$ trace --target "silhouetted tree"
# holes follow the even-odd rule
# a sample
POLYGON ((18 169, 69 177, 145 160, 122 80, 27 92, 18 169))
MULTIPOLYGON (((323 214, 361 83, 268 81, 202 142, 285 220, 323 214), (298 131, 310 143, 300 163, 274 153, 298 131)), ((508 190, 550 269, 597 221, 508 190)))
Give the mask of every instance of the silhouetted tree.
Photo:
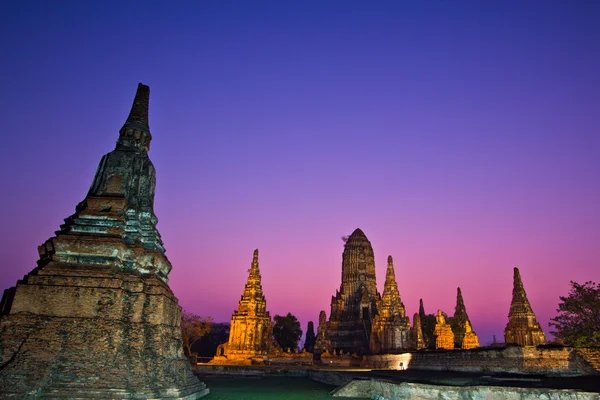
POLYGON ((306 351, 311 353, 314 351, 315 341, 316 343, 316 338, 314 330, 314 325, 312 321, 309 321, 308 323, 305 341, 305 345, 304 347, 306 351))
POLYGON ((213 323, 210 328, 210 332, 205 335, 192 346, 191 345, 192 352, 198 354, 199 357, 211 357, 215 356, 218 345, 228 342, 230 327, 230 323, 213 323))
POLYGON ((182 320, 181 325, 184 350, 187 356, 192 355, 191 349, 192 345, 209 332, 213 321, 212 317, 203 317, 184 310, 182 316, 182 320))
POLYGON ((565 344, 578 347, 600 347, 600 284, 589 281, 581 285, 571 280, 571 289, 567 297, 559 296, 561 301, 557 310, 558 315, 550 320, 549 325, 557 330, 552 333, 557 339, 562 340, 565 344))
POLYGON ((284 351, 291 350, 295 350, 297 347, 302 334, 300 324, 296 317, 290 313, 285 316, 275 315, 274 319, 275 323, 273 329, 273 336, 275 340, 284 351))

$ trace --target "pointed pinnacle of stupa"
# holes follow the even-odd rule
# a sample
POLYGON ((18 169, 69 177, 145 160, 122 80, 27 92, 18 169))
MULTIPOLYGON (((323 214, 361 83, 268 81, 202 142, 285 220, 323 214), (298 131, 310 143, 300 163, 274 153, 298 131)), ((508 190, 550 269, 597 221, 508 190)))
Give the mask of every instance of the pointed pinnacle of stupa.
POLYGON ((462 294, 460 287, 458 287, 457 290, 457 298, 455 312, 455 316, 462 314, 466 315, 466 308, 464 304, 464 302, 462 294))
POLYGON ((522 280, 519 269, 516 267, 514 268, 513 285, 513 290, 523 290, 524 293, 524 288, 522 280))
POLYGON ((513 284, 513 302, 516 300, 522 301, 523 299, 527 299, 524 287, 520 273, 519 269, 515 267, 514 269, 513 284))
POLYGON ((139 83, 133 103, 128 117, 120 131, 120 138, 117 144, 126 147, 140 147, 148 150, 150 142, 152 138, 150 132, 148 120, 149 98, 150 90, 149 86, 139 83))
POLYGON ((513 285, 513 289, 511 305, 511 310, 516 307, 527 312, 533 312, 525 291, 519 269, 515 266, 514 270, 513 285))
POLYGON ((395 273, 393 263, 393 259, 391 255, 389 255, 387 260, 388 264, 386 272, 386 283, 393 281, 394 283, 396 282, 395 277, 395 273))
POLYGON ((249 272, 250 272, 249 277, 249 279, 254 278, 254 279, 258 279, 260 281, 261 276, 260 275, 258 257, 258 249, 255 249, 253 253, 253 258, 249 272))

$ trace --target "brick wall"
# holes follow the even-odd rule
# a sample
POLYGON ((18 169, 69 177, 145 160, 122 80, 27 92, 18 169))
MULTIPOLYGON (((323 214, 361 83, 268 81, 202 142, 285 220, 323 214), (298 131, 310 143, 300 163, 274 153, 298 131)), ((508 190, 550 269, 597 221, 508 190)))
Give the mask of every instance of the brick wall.
POLYGON ((580 349, 566 347, 562 348, 518 347, 514 346, 501 349, 482 348, 471 350, 425 351, 392 355, 368 356, 363 360, 363 366, 372 368, 438 370, 464 372, 503 372, 568 376, 581 375, 600 374, 599 369, 594 367, 591 361, 595 355, 599 355, 600 351, 589 350, 592 355, 585 358, 580 349))

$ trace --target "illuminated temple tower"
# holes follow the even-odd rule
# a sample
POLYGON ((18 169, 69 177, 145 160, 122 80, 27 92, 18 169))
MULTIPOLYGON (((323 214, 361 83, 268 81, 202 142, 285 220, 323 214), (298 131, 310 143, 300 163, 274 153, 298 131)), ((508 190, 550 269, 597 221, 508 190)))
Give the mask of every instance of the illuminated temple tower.
POLYGON ((266 300, 262 289, 258 258, 258 250, 254 250, 253 259, 246 284, 237 309, 232 316, 228 342, 218 347, 217 356, 212 361, 216 363, 231 362, 251 363, 253 359, 258 360, 266 356, 274 350, 272 338, 273 330, 270 315, 266 308, 266 300))
POLYGON ((334 349, 352 353, 364 354, 368 353, 373 320, 378 313, 378 305, 381 301, 381 295, 377 292, 374 257, 374 253, 371 244, 365 235, 360 229, 356 229, 346 241, 342 257, 342 280, 340 290, 336 291, 336 295, 332 296, 330 320, 328 326, 330 339, 334 349))
POLYGON ((534 346, 545 343, 545 335, 535 315, 527 298, 518 268, 514 268, 514 278, 512 299, 509 314, 509 320, 504 333, 506 343, 515 343, 524 346, 534 346))
POLYGON ((377 314, 373 319, 373 323, 370 341, 370 350, 372 354, 389 353, 397 353, 416 346, 416 343, 410 343, 410 320, 406 315, 405 307, 401 300, 395 275, 392 256, 389 256, 386 274, 386 280, 382 297, 377 314))
POLYGON ((38 266, 4 294, 0 308, 0 398, 111 398, 195 399, 207 393, 205 386, 192 373, 188 362, 183 353, 181 335, 181 308, 166 281, 171 268, 156 225, 158 220, 154 213, 155 169, 148 156, 151 137, 148 122, 149 87, 140 84, 129 116, 120 131, 115 150, 102 157, 92 184, 86 197, 55 234, 39 247, 38 266))

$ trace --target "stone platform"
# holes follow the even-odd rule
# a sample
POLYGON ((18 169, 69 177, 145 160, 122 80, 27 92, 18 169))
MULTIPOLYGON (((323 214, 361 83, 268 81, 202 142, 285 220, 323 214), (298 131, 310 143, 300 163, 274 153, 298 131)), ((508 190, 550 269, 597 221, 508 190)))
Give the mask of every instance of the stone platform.
POLYGON ((180 309, 171 291, 163 281, 153 276, 144 277, 134 273, 126 274, 95 268, 72 267, 64 266, 35 270, 18 283, 10 314, 2 318, 2 334, 0 338, 0 380, 3 398, 24 398, 28 396, 48 398, 71 398, 75 392, 80 398, 143 398, 194 399, 208 392, 203 383, 193 376, 188 362, 181 352, 180 325, 180 309))

